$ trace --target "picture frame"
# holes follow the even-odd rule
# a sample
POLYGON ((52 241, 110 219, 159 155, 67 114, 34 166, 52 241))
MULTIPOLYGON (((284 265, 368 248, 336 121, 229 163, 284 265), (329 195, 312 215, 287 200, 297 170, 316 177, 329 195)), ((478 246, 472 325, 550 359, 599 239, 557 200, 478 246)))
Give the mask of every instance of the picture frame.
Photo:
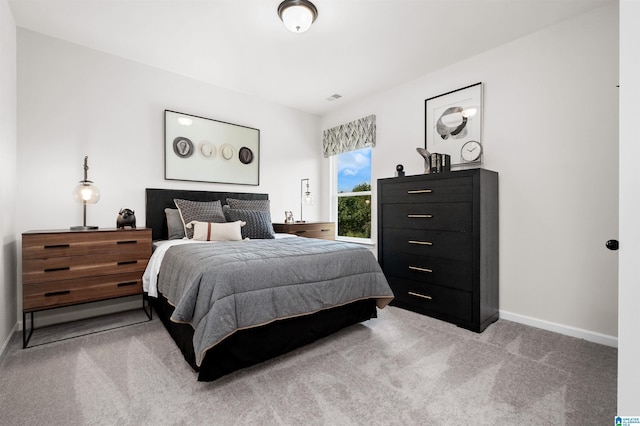
POLYGON ((259 129, 239 125, 170 110, 164 110, 164 163, 165 180, 174 180, 251 185, 259 186, 260 140, 260 133, 259 129))
POLYGON ((483 109, 483 84, 480 82, 430 98, 425 100, 425 149, 430 153, 449 154, 452 167, 461 167, 465 165, 478 165, 482 163, 484 154, 482 133, 483 109), (475 151, 470 155, 461 156, 462 147, 470 141, 474 141, 479 143, 468 144, 480 152, 475 151))

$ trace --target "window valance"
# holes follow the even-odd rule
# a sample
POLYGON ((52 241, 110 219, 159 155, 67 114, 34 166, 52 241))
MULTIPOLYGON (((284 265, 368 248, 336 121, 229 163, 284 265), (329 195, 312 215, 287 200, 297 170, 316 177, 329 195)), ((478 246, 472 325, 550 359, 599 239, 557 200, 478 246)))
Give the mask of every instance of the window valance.
POLYGON ((372 147, 376 145, 376 115, 371 115, 366 117, 323 131, 323 147, 324 157, 326 157, 371 146, 372 147))

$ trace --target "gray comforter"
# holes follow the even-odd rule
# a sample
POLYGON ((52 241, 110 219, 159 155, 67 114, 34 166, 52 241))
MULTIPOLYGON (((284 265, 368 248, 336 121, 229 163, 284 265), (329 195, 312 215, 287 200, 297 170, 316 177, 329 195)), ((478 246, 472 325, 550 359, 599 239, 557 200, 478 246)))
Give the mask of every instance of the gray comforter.
POLYGON ((158 277, 158 288, 175 308, 171 321, 190 324, 194 329, 194 345, 196 363, 200 365, 206 351, 238 330, 266 324, 275 320, 304 315, 366 298, 376 298, 378 307, 383 309, 393 298, 393 294, 374 256, 368 249, 354 244, 300 237, 279 239, 178 245, 170 248, 165 254, 158 277))

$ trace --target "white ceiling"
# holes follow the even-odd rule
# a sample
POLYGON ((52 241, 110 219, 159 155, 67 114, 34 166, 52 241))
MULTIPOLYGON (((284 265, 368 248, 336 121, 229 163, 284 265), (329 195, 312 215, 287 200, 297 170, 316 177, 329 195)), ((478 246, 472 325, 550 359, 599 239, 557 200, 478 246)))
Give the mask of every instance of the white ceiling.
POLYGON ((586 12, 616 0, 312 0, 318 9, 318 19, 307 33, 295 34, 285 29, 275 12, 281 0, 9 0, 17 26, 99 50, 307 112, 320 115, 358 98, 395 86, 573 16, 586 12), (331 102, 325 99, 336 93, 342 95, 341 99, 331 102))

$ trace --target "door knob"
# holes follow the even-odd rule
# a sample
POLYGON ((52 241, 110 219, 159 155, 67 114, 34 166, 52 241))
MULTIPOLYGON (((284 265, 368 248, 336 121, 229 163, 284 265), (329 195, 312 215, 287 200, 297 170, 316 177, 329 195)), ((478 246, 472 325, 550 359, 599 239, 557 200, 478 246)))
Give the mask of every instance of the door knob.
POLYGON ((608 240, 605 245, 606 245, 607 248, 614 251, 619 249, 619 244, 618 240, 608 240))

